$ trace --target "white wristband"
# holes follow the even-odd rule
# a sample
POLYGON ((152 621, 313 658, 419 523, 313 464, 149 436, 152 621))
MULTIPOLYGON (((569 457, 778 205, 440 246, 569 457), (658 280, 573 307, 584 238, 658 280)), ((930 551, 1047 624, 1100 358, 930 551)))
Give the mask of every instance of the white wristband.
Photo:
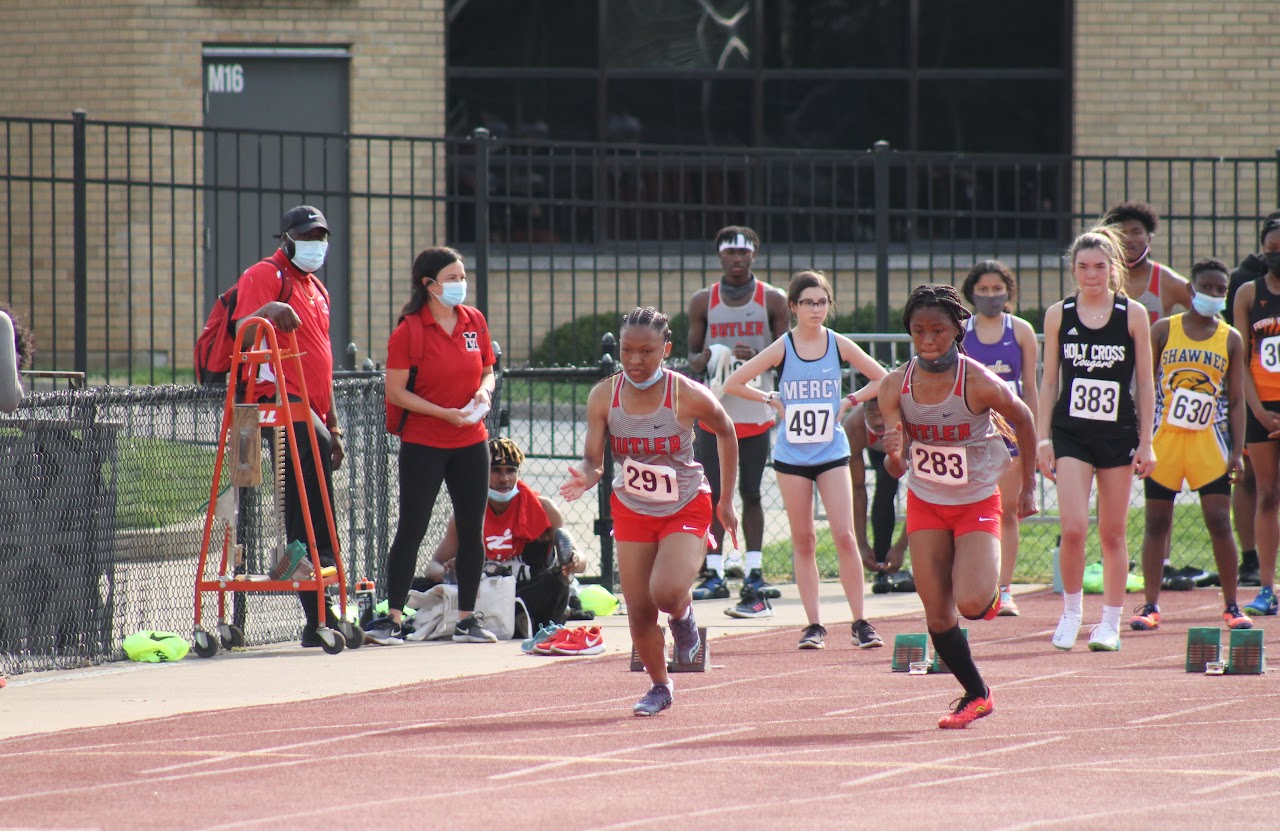
POLYGON ((1051 446, 1053 442, 1051 439, 1044 439, 1037 442, 1037 449, 1042 447, 1051 446))

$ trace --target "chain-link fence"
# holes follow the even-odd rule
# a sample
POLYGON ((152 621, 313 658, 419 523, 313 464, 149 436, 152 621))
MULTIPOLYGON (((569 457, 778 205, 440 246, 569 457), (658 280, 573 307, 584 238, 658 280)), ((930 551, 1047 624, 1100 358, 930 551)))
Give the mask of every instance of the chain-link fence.
MULTIPOLYGON (((224 402, 222 389, 167 386, 54 391, 30 394, 16 414, 0 418, 0 670, 11 673, 119 659, 122 637, 144 628, 189 634, 194 614, 196 569, 224 402)), ((335 475, 335 517, 349 582, 368 577, 385 590, 385 560, 398 518, 398 439, 385 431, 383 376, 379 373, 351 373, 335 383, 335 402, 345 434, 346 462, 335 475)), ((528 454, 521 476, 535 490, 554 497, 570 462, 580 458, 585 431, 585 401, 591 385, 611 370, 611 356, 589 367, 503 371, 488 427, 514 438, 528 454)), ((596 492, 561 509, 587 565, 585 579, 614 584, 607 475, 596 492)), ((293 594, 232 594, 232 615, 252 645, 296 638, 303 617, 293 594)), ((1049 581, 1058 526, 1055 490, 1040 482, 1042 514, 1023 523, 1017 581, 1049 581)), ((789 530, 773 475, 765 473, 765 573, 775 580, 788 581, 792 572, 789 530)), ((1210 543, 1194 496, 1183 496, 1175 511, 1172 563, 1213 569, 1210 543)), ((264 486, 242 500, 242 509, 254 517, 244 538, 249 572, 262 572, 275 547, 271 476, 264 486)), ((442 534, 451 506, 442 494, 418 557, 424 565, 442 534)), ((1130 501, 1130 553, 1138 559, 1143 527, 1141 484, 1135 482, 1130 501)), ((820 568, 824 575, 835 576, 838 562, 817 503, 820 568)), ((204 593, 202 614, 214 621, 217 594, 204 593)), ((856 337, 862 341, 896 341, 896 336, 856 337)), ((1099 553, 1094 539, 1088 555, 1096 560, 1099 553)), ((899 519, 906 490, 899 488, 899 519)))

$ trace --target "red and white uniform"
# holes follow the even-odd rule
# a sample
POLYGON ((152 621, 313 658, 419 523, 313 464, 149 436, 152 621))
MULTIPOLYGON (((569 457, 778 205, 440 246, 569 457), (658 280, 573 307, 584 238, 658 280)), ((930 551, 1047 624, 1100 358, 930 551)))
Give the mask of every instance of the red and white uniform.
POLYGON ((487 501, 484 522, 484 538, 486 558, 491 560, 508 561, 520 556, 528 544, 543 535, 551 526, 550 520, 542 504, 538 493, 521 481, 518 484, 519 491, 507 505, 506 510, 500 514, 495 513, 491 502, 487 501))
MULTIPOLYGON (((709 346, 719 344, 731 350, 739 343, 746 344, 759 353, 772 343, 769 314, 766 304, 766 284, 757 279, 753 295, 745 304, 738 306, 728 305, 721 297, 719 281, 709 288, 705 345, 709 346)), ((737 437, 745 438, 765 433, 774 425, 774 412, 768 405, 725 394, 721 399, 722 405, 734 423, 737 437)), ((766 393, 774 390, 773 373, 767 372, 751 383, 766 393)), ((725 372, 726 377, 745 361, 730 357, 731 362, 725 372)))

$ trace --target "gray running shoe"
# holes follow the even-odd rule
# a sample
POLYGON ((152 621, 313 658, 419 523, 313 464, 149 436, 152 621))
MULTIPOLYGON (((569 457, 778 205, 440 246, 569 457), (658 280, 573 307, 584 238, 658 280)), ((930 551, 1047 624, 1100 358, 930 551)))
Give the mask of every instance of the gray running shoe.
POLYGON ((671 707, 673 699, 670 691, 665 684, 656 684, 633 706, 633 715, 638 716, 654 716, 671 707))
POLYGON ((798 648, 811 650, 825 648, 825 640, 826 632, 825 628, 820 624, 815 623, 806 627, 799 642, 798 648))
POLYGON ((852 642, 861 649, 884 647, 884 642, 870 623, 864 619, 860 619, 852 623, 852 642))
POLYGON ((477 611, 460 620, 456 625, 451 640, 458 642, 489 643, 495 643, 499 640, 494 633, 486 629, 483 624, 483 613, 477 611))
POLYGON ((678 619, 669 616, 668 621, 673 637, 675 649, 675 659, 677 663, 686 664, 692 663, 700 646, 700 637, 696 621, 691 606, 686 618, 678 619))

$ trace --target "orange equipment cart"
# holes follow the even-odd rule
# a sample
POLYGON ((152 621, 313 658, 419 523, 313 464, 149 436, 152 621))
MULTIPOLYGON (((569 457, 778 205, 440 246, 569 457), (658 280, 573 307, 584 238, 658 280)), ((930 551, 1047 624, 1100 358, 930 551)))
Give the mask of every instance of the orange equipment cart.
POLYGON ((295 334, 284 333, 285 351, 281 351, 274 327, 263 317, 249 317, 238 331, 233 353, 196 578, 193 645, 199 657, 213 657, 221 646, 228 649, 245 645, 244 631, 227 621, 227 594, 237 592, 315 592, 320 626, 317 631, 325 653, 337 654, 346 647, 357 648, 363 643, 364 632, 347 618, 347 582, 327 488, 320 489, 329 536, 333 543, 334 566, 321 566, 299 455, 293 408, 299 408, 296 420, 305 424, 313 459, 319 464, 319 446, 312 418, 295 334), (243 551, 235 540, 240 488, 262 485, 260 427, 274 430, 273 481, 281 536, 286 535, 279 514, 283 502, 284 446, 287 441, 307 532, 305 555, 298 543, 279 539, 269 575, 243 574, 243 551), (282 384, 276 384, 275 396, 263 403, 257 403, 258 366, 269 365, 276 379, 284 379, 286 362, 296 371, 302 402, 290 402, 282 384), (218 593, 217 637, 202 626, 202 594, 218 593), (336 585, 339 599, 339 629, 328 628, 326 587, 336 585), (215 526, 219 520, 223 524, 220 556, 216 573, 206 575, 215 526), (265 348, 245 349, 244 336, 252 327, 265 342, 265 348), (218 491, 230 447, 232 459, 228 488, 221 498, 218 491))

